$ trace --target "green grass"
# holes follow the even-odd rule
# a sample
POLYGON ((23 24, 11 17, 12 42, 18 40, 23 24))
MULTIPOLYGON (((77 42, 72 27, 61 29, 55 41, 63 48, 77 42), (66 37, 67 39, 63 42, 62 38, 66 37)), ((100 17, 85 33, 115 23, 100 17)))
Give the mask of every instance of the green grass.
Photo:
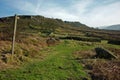
POLYGON ((39 53, 46 54, 48 55, 42 60, 38 59, 35 59, 31 62, 27 63, 20 68, 18 69, 9 69, 1 71, 0 72, 0 80, 65 80, 69 79, 76 80, 82 80, 84 78, 88 78, 88 74, 85 71, 81 64, 77 62, 74 58, 72 53, 75 51, 79 50, 83 50, 92 48, 93 47, 84 46, 80 46, 77 42, 71 41, 66 41, 61 44, 53 47, 49 47, 48 50, 44 51, 46 50, 44 50, 39 53))

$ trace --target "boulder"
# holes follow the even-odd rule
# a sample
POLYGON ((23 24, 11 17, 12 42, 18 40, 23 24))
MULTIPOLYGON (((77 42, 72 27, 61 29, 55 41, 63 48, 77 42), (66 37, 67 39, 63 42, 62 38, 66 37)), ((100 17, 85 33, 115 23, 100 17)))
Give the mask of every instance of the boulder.
POLYGON ((111 52, 105 49, 97 47, 98 48, 95 48, 96 53, 95 57, 98 58, 102 58, 111 60, 112 59, 117 59, 117 57, 111 52))

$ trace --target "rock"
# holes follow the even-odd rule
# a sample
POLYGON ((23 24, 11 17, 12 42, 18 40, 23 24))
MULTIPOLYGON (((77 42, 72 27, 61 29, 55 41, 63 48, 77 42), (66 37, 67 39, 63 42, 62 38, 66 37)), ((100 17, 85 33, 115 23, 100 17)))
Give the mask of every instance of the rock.
POLYGON ((96 55, 94 57, 98 58, 111 59, 109 60, 113 59, 117 59, 118 58, 114 55, 113 54, 113 53, 105 49, 97 47, 96 49, 95 47, 96 55))
POLYGON ((48 38, 46 42, 48 46, 56 45, 55 44, 56 40, 53 38, 49 38, 49 40, 48 38))

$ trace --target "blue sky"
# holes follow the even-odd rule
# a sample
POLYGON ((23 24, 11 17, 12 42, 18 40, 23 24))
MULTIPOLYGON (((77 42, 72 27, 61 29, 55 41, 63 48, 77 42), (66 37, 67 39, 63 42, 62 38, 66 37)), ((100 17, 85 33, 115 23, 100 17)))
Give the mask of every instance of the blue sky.
POLYGON ((9 16, 16 14, 33 15, 41 15, 46 17, 55 18, 59 18, 63 20, 72 21, 78 21, 92 27, 106 26, 107 25, 120 24, 120 0, 0 0, 0 17, 9 16))

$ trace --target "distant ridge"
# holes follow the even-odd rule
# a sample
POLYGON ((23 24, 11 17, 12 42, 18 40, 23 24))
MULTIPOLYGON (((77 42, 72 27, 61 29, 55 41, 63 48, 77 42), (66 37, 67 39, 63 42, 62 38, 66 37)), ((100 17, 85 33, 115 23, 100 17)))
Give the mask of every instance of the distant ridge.
POLYGON ((100 29, 112 30, 120 30, 120 24, 115 24, 117 25, 105 26, 100 29))

